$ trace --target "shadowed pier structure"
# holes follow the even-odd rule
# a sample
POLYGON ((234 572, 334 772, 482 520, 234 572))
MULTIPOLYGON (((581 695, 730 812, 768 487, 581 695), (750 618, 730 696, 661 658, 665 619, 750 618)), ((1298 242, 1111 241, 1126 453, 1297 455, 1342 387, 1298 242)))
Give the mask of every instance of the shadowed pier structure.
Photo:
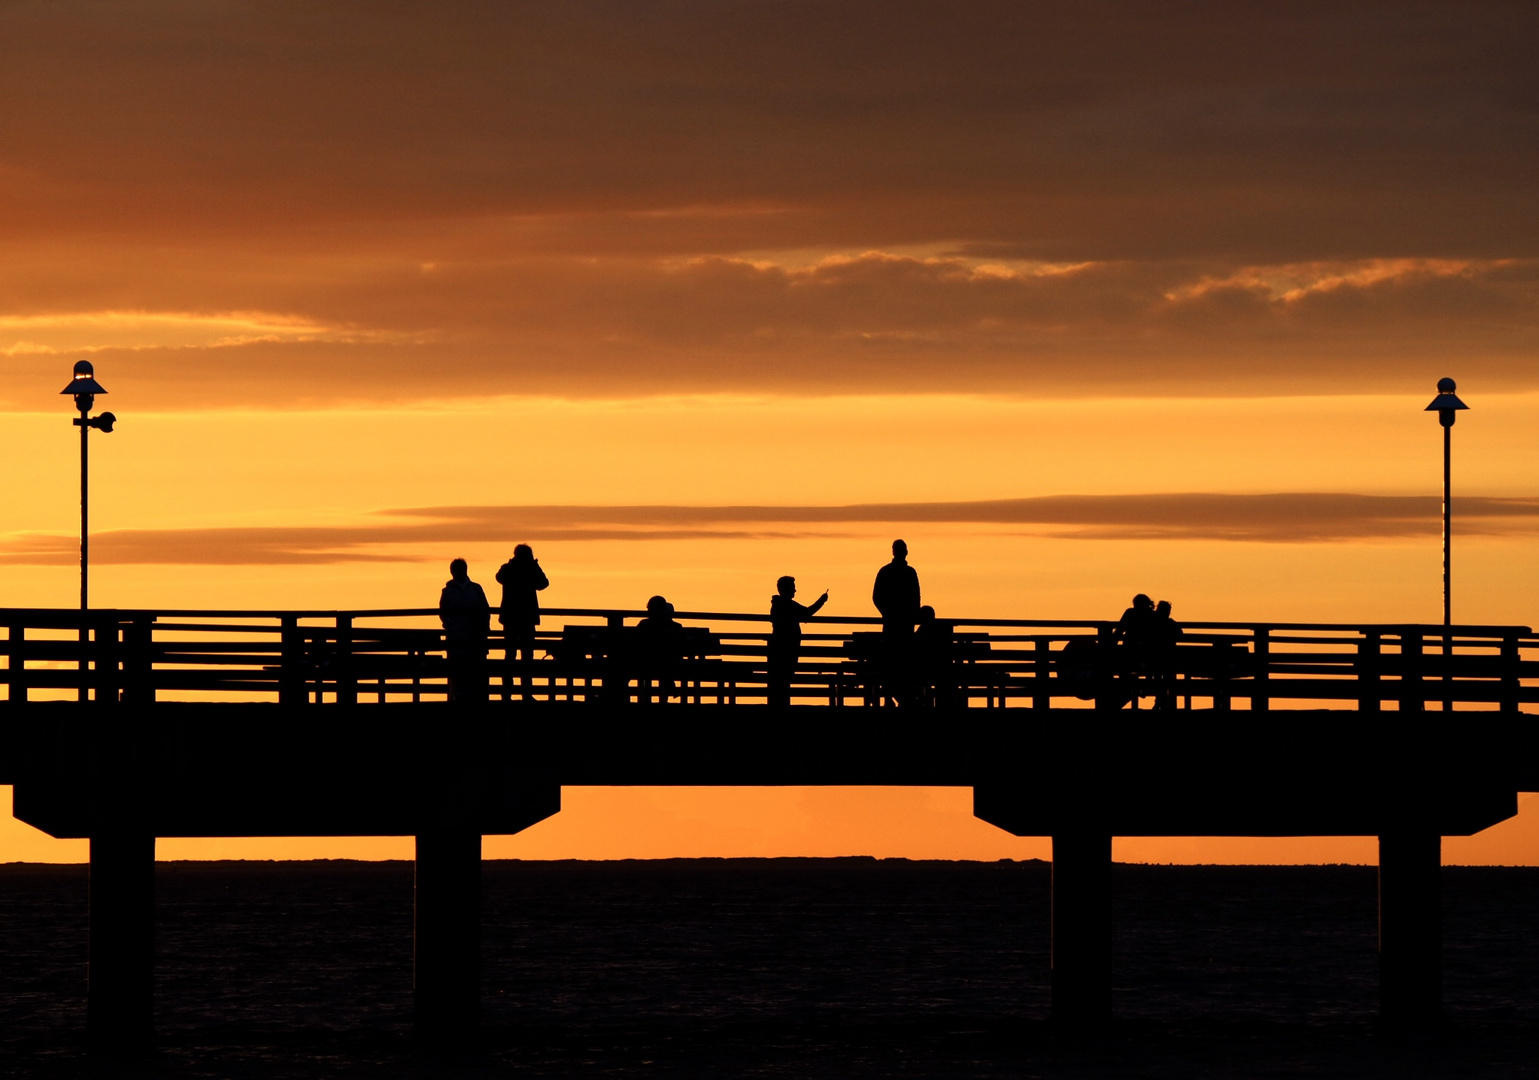
POLYGON ((1106 623, 999 620, 949 623, 928 654, 885 657, 876 620, 820 618, 810 621, 785 708, 770 707, 765 616, 696 612, 668 657, 639 645, 635 611, 549 609, 532 658, 510 661, 493 635, 487 684, 447 700, 449 666, 433 611, 147 611, 2 609, 5 696, 0 705, 0 782, 14 784, 14 815, 54 836, 91 839, 89 1030, 94 1043, 113 1048, 147 1043, 152 1036, 153 864, 156 837, 405 835, 416 837, 416 1005, 418 1030, 427 1041, 457 1040, 478 1024, 480 837, 516 833, 558 812, 563 785, 918 785, 971 787, 976 816, 1016 835, 1053 838, 1052 978, 1054 1019, 1076 1026, 1109 1017, 1111 838, 1144 835, 1362 835, 1379 837, 1382 1019, 1411 1028, 1437 1018, 1441 1006, 1440 837, 1475 833, 1516 814, 1518 792, 1539 790, 1539 723, 1525 708, 1539 700, 1539 641, 1527 627, 1193 623, 1169 652, 1135 670, 1106 623))

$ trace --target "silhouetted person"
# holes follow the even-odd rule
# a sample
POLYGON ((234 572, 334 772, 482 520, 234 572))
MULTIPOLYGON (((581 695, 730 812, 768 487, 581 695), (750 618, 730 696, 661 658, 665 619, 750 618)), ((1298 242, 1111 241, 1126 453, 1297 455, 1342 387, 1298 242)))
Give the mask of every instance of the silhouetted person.
POLYGON ((1182 627, 1172 619, 1172 605, 1167 601, 1161 599, 1156 606, 1151 626, 1150 667, 1157 684, 1155 706, 1157 710, 1175 709, 1176 655, 1176 643, 1183 634, 1182 627))
POLYGON ((449 696, 451 701, 462 703, 485 703, 487 696, 486 662, 488 643, 490 608, 482 587, 469 579, 467 561, 457 558, 450 563, 450 579, 442 589, 439 606, 440 617, 445 633, 449 670, 449 696))
MULTIPOLYGON (((503 588, 499 617, 505 635, 505 656, 508 662, 507 679, 512 677, 515 659, 532 660, 534 653, 535 629, 541 620, 538 592, 548 587, 549 581, 528 544, 519 544, 514 549, 513 558, 497 569, 496 580, 503 588)), ((529 699, 529 681, 527 675, 521 680, 525 699, 529 699)))
POLYGON ((673 618, 675 607, 660 595, 649 598, 646 606, 647 616, 639 621, 636 627, 639 658, 642 663, 642 698, 648 697, 644 684, 653 677, 658 680, 664 702, 673 695, 675 687, 672 676, 683 655, 685 642, 684 627, 673 618))
POLYGON ((920 587, 917 573, 907 562, 908 549, 904 541, 899 539, 892 542, 893 560, 879 570, 874 583, 872 599, 883 619, 883 679, 889 701, 900 704, 902 678, 921 603, 920 587))
POLYGON ((1119 651, 1116 669, 1118 675, 1125 683, 1134 709, 1138 708, 1138 681, 1147 670, 1156 640, 1156 617, 1154 603, 1148 595, 1140 593, 1133 598, 1132 606, 1125 610, 1113 632, 1113 638, 1119 651))
POLYGON ((770 611, 772 630, 768 645, 769 688, 768 693, 769 704, 776 707, 788 707, 790 699, 790 683, 799 658, 802 622, 816 614, 828 602, 827 590, 812 605, 802 605, 794 599, 796 591, 795 578, 783 575, 777 581, 777 594, 771 600, 770 611))
POLYGON ((952 704, 956 691, 953 668, 953 626, 950 622, 938 620, 933 607, 926 605, 919 608, 918 621, 913 637, 913 670, 919 685, 917 698, 920 703, 935 706, 952 704))

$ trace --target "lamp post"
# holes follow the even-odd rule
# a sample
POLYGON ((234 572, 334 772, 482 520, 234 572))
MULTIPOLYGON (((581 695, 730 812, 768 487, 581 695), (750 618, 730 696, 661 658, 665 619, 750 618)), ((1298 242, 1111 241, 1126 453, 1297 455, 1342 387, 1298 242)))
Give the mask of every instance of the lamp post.
POLYGON ((1443 553, 1443 622, 1446 630, 1451 624, 1451 591, 1450 562, 1451 522, 1451 429, 1455 422, 1457 411, 1470 408, 1455 395, 1456 386, 1455 379, 1444 377, 1437 382, 1438 395, 1423 411, 1438 411, 1440 424, 1443 430, 1443 522, 1442 531, 1443 553))
POLYGON ((81 415, 72 421, 80 430, 80 608, 85 611, 88 607, 89 526, 88 507, 88 431, 93 428, 110 433, 116 420, 114 413, 104 412, 93 418, 88 415, 94 404, 95 395, 108 393, 95 379, 93 366, 89 361, 81 360, 74 365, 72 380, 60 394, 73 395, 75 407, 81 415))
MULTIPOLYGON (((1469 407, 1457 397, 1455 379, 1444 377, 1437 382, 1438 395, 1424 410, 1438 412, 1443 434, 1443 515, 1442 532, 1443 554, 1443 635, 1444 679, 1445 685, 1451 682, 1452 673, 1449 666, 1452 656, 1451 599, 1451 432, 1458 410, 1465 410, 1469 407)), ((1453 701, 1446 695, 1442 706, 1445 712, 1453 710, 1453 701)))

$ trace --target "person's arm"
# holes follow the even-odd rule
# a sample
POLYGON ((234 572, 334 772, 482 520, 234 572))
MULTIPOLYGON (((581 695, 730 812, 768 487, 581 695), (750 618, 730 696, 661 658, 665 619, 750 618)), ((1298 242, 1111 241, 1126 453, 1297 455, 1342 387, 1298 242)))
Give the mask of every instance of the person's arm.
POLYGON ((534 560, 534 586, 536 591, 540 591, 546 589, 549 584, 549 580, 543 570, 539 565, 538 560, 534 560))
POLYGON ((825 605, 828 600, 828 593, 825 591, 814 603, 804 609, 805 617, 810 617, 814 615, 825 605))

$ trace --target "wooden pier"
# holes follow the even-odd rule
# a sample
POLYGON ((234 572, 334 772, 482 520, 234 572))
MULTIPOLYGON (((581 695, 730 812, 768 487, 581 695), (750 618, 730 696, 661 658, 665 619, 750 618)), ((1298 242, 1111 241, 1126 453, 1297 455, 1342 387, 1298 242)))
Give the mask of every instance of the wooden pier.
POLYGON ((477 1024, 480 837, 516 833, 558 812, 563 785, 918 785, 971 787, 976 816, 1016 835, 1053 838, 1053 1016, 1066 1024, 1096 1024, 1110 1015, 1110 840, 1117 835, 1362 835, 1379 837, 1382 1019, 1415 1027, 1436 1018, 1440 1005, 1440 837, 1472 834, 1515 815, 1518 792, 1539 790, 1539 640, 1528 627, 1189 623, 1173 647, 1133 658, 1102 621, 985 620, 949 623, 938 643, 895 659, 875 620, 818 618, 808 624, 787 707, 771 707, 765 615, 679 613, 688 628, 666 657, 637 638, 639 611, 549 609, 532 658, 510 661, 494 631, 484 672, 449 700, 450 663, 432 610, 326 612, 1 609, 0 783, 14 784, 14 815, 54 836, 91 839, 90 1036, 103 1047, 139 1046, 150 1041, 154 846, 156 837, 405 835, 417 839, 416 1005, 424 1039, 456 1040, 477 1024))

